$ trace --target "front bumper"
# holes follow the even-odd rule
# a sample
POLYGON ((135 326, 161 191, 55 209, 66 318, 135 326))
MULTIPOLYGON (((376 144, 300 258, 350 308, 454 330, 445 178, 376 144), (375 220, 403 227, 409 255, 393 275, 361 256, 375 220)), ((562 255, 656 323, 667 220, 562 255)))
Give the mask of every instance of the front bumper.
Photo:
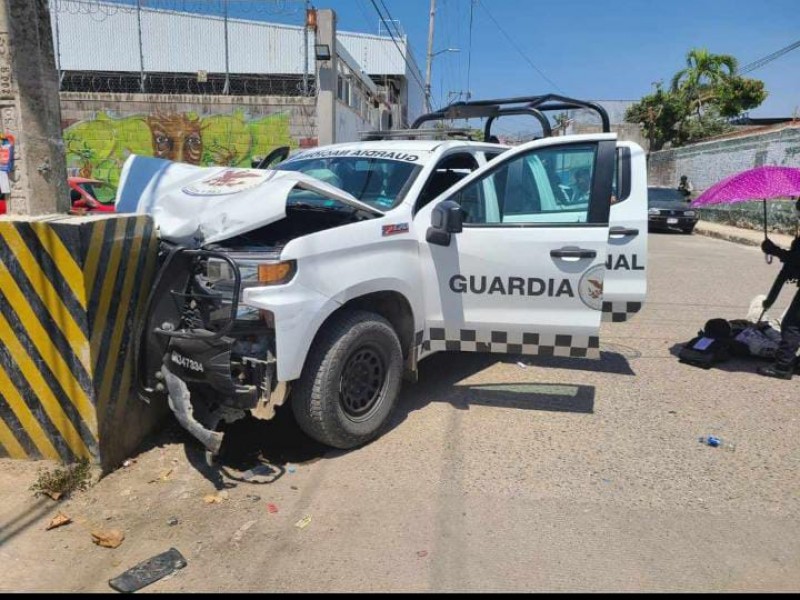
POLYGON ((271 410, 276 381, 275 335, 266 318, 254 321, 237 321, 241 281, 237 265, 223 254, 203 251, 172 248, 163 263, 149 300, 146 317, 137 336, 137 380, 140 395, 147 401, 166 394, 169 405, 179 422, 212 452, 218 452, 222 437, 216 430, 222 422, 231 423, 270 404, 271 410), (199 276, 201 261, 210 257, 226 260, 235 274, 233 290, 222 293, 199 276))
POLYGON ((648 217, 648 224, 650 228, 657 229, 663 229, 668 230, 672 229, 677 230, 685 230, 694 227, 698 221, 698 217, 686 217, 677 215, 673 216, 666 216, 668 215, 658 216, 652 215, 648 217))

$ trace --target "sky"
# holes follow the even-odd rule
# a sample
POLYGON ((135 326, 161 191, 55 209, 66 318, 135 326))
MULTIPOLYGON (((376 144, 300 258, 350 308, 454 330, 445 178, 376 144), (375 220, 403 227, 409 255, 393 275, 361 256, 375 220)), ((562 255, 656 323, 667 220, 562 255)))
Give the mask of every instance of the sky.
MULTIPOLYGON (((702 46, 714 53, 732 54, 743 66, 800 40, 800 0, 565 0, 437 0, 434 51, 457 47, 460 52, 444 52, 434 57, 432 83, 434 105, 440 106, 469 90, 474 99, 559 92, 578 98, 596 100, 637 100, 652 90, 655 81, 669 82, 674 74, 684 66, 687 51, 702 46), (472 12, 471 45, 470 40, 470 12, 472 12)), ((760 108, 750 112, 753 117, 790 116, 800 109, 800 47, 747 76, 763 79, 770 96, 760 108)), ((427 46, 430 0, 375 0, 379 7, 386 8, 408 36, 413 53, 424 77, 427 46)), ((230 16, 302 25, 304 0, 229 0, 230 16)), ((378 33, 379 18, 371 0, 314 0, 316 8, 333 8, 337 13, 339 30, 378 33)), ((170 1, 197 10, 203 0, 142 0, 143 4, 158 6, 170 1)), ((218 8, 221 0, 206 0, 208 4, 218 8)))

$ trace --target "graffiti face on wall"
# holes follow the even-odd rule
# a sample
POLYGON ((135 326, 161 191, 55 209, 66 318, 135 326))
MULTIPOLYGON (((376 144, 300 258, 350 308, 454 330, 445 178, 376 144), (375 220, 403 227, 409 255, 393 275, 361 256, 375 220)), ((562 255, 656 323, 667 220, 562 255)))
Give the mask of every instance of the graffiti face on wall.
POLYGON ((146 122, 151 132, 154 156, 160 158, 197 165, 201 162, 203 152, 202 129, 202 124, 199 117, 182 114, 148 116, 146 122))
POLYGON ((290 135, 290 114, 280 113, 252 118, 240 110, 233 113, 202 116, 195 113, 155 113, 147 115, 116 116, 105 112, 97 112, 92 118, 70 124, 64 131, 64 138, 67 149, 67 164, 71 171, 83 177, 92 177, 117 185, 123 162, 132 154, 157 157, 202 166, 218 165, 250 168, 253 158, 262 157, 280 146, 298 147, 298 141, 290 135))

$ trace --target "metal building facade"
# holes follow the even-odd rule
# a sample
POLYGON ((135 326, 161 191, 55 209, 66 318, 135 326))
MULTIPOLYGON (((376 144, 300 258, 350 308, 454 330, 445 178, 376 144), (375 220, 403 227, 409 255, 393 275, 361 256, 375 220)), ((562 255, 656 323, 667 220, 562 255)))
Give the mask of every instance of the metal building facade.
MULTIPOLYGON (((105 3, 94 3, 101 8, 97 15, 90 15, 78 9, 83 3, 78 0, 61 0, 52 4, 52 24, 60 70, 69 71, 137 72, 141 69, 146 72, 192 73, 201 70, 217 73, 225 72, 225 20, 220 16, 144 8, 137 12, 136 6, 105 3), (141 53, 139 42, 141 29, 141 53)), ((300 74, 304 72, 303 27, 228 18, 228 72, 240 74, 300 74)), ((373 76, 401 76, 413 80, 420 72, 409 52, 406 38, 398 39, 396 44, 390 37, 339 31, 338 40, 366 74, 373 76)), ((309 40, 309 54, 313 63, 313 35, 309 40)))

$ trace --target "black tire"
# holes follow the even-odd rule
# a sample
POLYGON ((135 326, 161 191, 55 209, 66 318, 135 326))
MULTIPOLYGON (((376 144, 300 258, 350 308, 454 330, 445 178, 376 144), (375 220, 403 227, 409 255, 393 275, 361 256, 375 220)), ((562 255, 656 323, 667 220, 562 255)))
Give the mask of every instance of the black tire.
POLYGON ((693 234, 693 232, 695 227, 693 224, 692 226, 683 228, 682 231, 682 233, 689 235, 693 234))
POLYGON ((292 409, 299 426, 307 435, 324 444, 338 449, 351 449, 362 445, 377 437, 388 421, 399 396, 403 370, 403 358, 401 346, 397 335, 389 322, 379 315, 364 311, 345 310, 326 323, 314 342, 292 396, 292 409))

